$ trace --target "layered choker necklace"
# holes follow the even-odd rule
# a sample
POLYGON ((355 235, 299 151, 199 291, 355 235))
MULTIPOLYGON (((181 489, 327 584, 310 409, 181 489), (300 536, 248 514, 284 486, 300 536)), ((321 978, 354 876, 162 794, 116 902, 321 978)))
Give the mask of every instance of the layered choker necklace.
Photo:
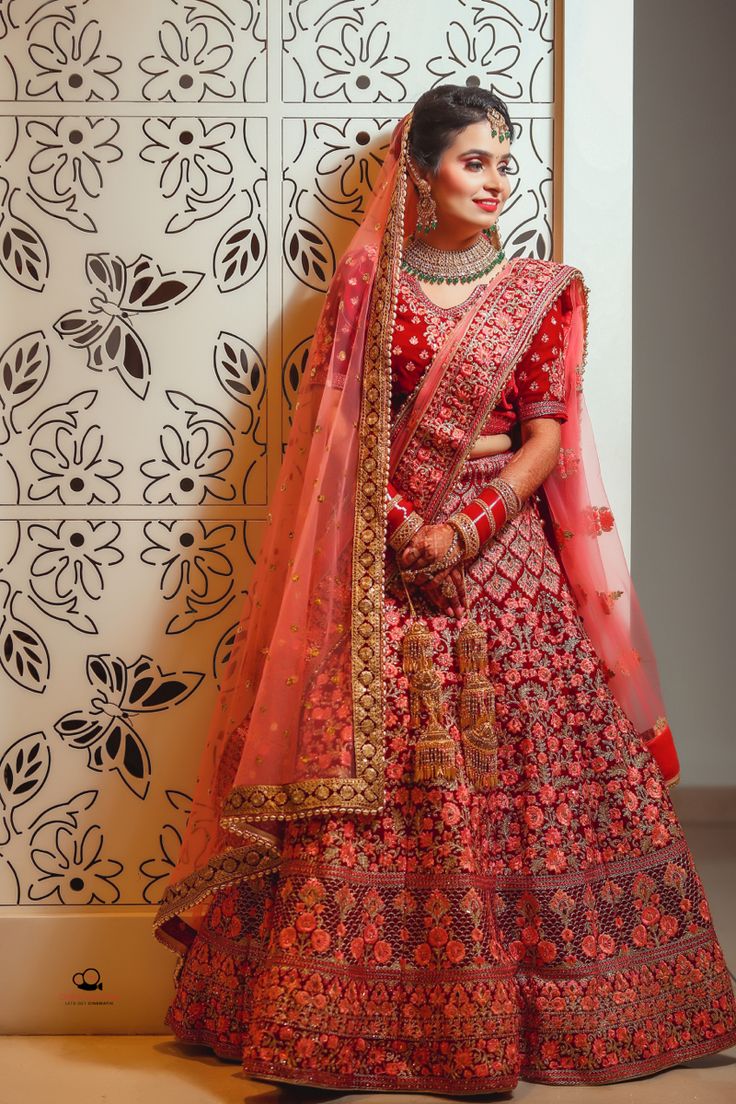
POLYGON ((497 250, 485 230, 474 244, 463 250, 440 250, 419 239, 412 237, 407 243, 402 257, 401 269, 425 282, 454 284, 472 282, 487 274, 506 258, 503 249, 497 250))

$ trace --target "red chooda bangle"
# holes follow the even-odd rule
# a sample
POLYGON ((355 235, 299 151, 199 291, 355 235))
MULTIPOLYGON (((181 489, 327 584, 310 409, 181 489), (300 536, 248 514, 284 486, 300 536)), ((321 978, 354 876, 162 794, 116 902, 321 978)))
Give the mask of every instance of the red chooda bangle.
POLYGON ((498 476, 473 500, 463 507, 462 512, 472 520, 478 532, 481 547, 500 530, 504 524, 518 513, 521 508, 521 502, 510 484, 498 476))

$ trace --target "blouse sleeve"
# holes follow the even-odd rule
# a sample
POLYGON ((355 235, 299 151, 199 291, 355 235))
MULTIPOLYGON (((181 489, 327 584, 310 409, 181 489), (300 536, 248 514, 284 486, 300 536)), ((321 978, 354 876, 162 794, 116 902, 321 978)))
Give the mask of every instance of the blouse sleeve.
POLYGON ((520 421, 540 417, 552 417, 562 422, 566 421, 564 386, 564 352, 567 330, 571 316, 565 309, 566 298, 564 290, 550 307, 529 348, 516 366, 515 376, 519 417, 520 421))

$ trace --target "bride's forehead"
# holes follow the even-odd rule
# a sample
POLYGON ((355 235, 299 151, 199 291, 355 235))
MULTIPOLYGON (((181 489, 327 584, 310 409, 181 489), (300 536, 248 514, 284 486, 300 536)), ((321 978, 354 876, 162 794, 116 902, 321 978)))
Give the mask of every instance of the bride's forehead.
POLYGON ((467 149, 468 153, 484 154, 490 157, 498 157, 507 154, 510 148, 510 141, 506 139, 501 141, 497 135, 493 136, 491 123, 487 120, 479 120, 469 124, 454 134, 450 136, 443 152, 464 153, 467 149))

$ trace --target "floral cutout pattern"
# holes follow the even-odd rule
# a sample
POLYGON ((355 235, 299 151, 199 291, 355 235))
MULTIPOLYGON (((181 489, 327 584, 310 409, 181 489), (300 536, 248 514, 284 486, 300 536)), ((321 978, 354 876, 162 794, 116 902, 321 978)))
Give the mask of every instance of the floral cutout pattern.
POLYGON ((0 264, 7 275, 17 284, 30 290, 39 292, 43 290, 49 275, 50 263, 48 251, 44 242, 33 226, 17 214, 15 208, 20 191, 16 188, 12 190, 6 178, 0 176, 0 264))
POLYGON ((36 72, 26 81, 25 92, 28 97, 53 98, 64 101, 109 101, 117 98, 120 89, 112 77, 121 67, 121 59, 104 53, 102 29, 96 19, 81 23, 80 4, 67 5, 65 17, 61 18, 52 11, 47 15, 38 10, 39 18, 33 22, 29 32, 28 54, 36 72))
POLYGON ((512 6, 492 0, 447 0, 431 15, 431 28, 418 28, 416 7, 372 0, 283 0, 284 98, 288 101, 338 100, 350 103, 413 102, 430 82, 490 87, 507 101, 550 102, 553 97, 552 45, 554 6, 551 0, 517 0, 512 6))
POLYGON ((0 6, 0 38, 14 37, 13 49, 5 56, 17 98, 91 103, 120 100, 175 102, 234 101, 256 102, 265 100, 266 70, 265 0, 161 0, 161 4, 139 6, 135 12, 136 35, 128 35, 124 21, 101 0, 4 0, 0 6))
POLYGON ((159 854, 155 857, 147 859, 140 865, 140 872, 144 878, 143 899, 150 904, 159 904, 167 881, 176 863, 181 846, 184 825, 191 809, 192 798, 186 794, 175 790, 166 790, 165 798, 176 814, 176 824, 166 823, 162 826, 159 837, 159 854))
POLYGON ((166 625, 166 633, 174 635, 186 631, 200 622, 219 616, 236 596, 235 563, 242 555, 243 544, 247 553, 246 524, 208 523, 194 520, 148 522, 143 529, 149 543, 142 551, 141 560, 160 569, 160 589, 163 599, 176 609, 166 625))
POLYGON ((87 201, 98 199, 102 192, 107 167, 123 158, 123 149, 114 140, 119 136, 120 124, 116 119, 63 117, 54 121, 30 120, 25 127, 26 134, 36 148, 29 159, 28 176, 31 197, 44 213, 65 220, 82 232, 96 232, 98 226, 87 208, 87 201))
POLYGON ((50 747, 44 731, 27 733, 9 745, 0 758, 0 890, 4 904, 31 904, 41 902, 72 904, 114 903, 120 896, 115 881, 123 869, 123 864, 102 854, 105 846, 104 834, 99 824, 89 823, 88 812, 99 796, 96 790, 84 791, 67 800, 37 812, 39 798, 49 784, 52 759, 50 747))
POLYGON ((265 99, 265 75, 266 49, 264 4, 259 0, 243 0, 234 11, 231 3, 217 4, 209 0, 173 0, 175 18, 164 19, 157 31, 157 51, 139 60, 139 68, 146 77, 141 90, 142 99, 154 101, 180 101, 231 100, 238 97, 251 102, 265 99))
POLYGON ((28 526, 28 537, 38 551, 31 561, 30 583, 35 603, 50 616, 66 622, 83 633, 97 633, 98 629, 94 619, 89 611, 102 597, 108 570, 123 561, 123 552, 116 543, 120 535, 120 524, 111 520, 90 521, 67 519, 56 524, 28 526))

